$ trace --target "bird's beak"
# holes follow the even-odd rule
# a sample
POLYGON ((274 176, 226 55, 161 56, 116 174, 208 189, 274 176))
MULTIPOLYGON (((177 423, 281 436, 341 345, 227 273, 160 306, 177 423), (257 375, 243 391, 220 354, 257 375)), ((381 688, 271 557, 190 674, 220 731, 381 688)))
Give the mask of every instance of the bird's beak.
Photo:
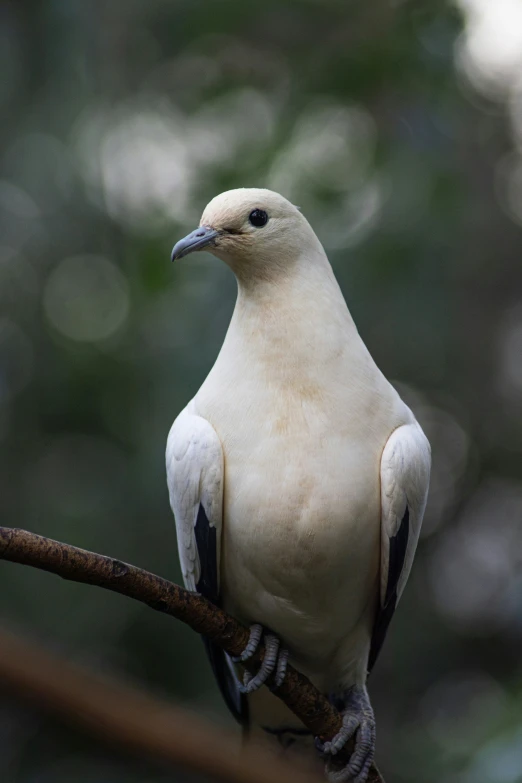
POLYGON ((177 260, 197 250, 200 250, 211 244, 213 244, 219 233, 216 229, 206 226, 201 226, 177 242, 173 248, 171 255, 171 261, 177 260))

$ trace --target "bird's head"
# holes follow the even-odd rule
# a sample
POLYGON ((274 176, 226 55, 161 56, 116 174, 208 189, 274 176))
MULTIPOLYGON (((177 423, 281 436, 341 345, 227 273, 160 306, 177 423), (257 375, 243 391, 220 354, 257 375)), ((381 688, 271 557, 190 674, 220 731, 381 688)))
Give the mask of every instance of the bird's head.
POLYGON ((176 243, 172 252, 172 261, 199 250, 207 250, 223 260, 232 268, 238 277, 271 277, 273 273, 292 265, 293 261, 301 255, 306 248, 319 243, 310 226, 298 209, 282 196, 270 190, 242 188, 225 192, 215 197, 205 208, 198 228, 176 243))

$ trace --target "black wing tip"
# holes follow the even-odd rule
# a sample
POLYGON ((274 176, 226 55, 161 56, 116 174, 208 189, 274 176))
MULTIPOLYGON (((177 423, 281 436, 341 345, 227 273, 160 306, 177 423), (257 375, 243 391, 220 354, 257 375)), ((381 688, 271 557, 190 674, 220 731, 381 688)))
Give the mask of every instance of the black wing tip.
MULTIPOLYGON (((218 571, 217 560, 217 532, 215 527, 210 524, 203 506, 200 502, 195 527, 195 536, 200 565, 200 578, 196 586, 196 591, 215 604, 219 605, 218 571)), ((242 725, 247 726, 249 722, 248 705, 246 698, 239 690, 237 680, 231 668, 231 664, 224 650, 205 637, 202 637, 212 669, 222 696, 228 708, 236 720, 242 725)))
POLYGON ((246 696, 239 691, 237 682, 230 667, 226 652, 203 635, 202 639, 216 680, 221 694, 227 707, 237 722, 244 727, 248 727, 249 723, 249 710, 246 696))
POLYGON ((372 671, 384 642, 388 629, 397 605, 397 588, 404 564, 408 542, 410 526, 409 521, 409 508, 407 504, 405 511, 396 535, 390 538, 390 545, 388 578, 385 595, 384 606, 378 609, 373 630, 367 668, 368 674, 372 671))
POLYGON ((215 527, 211 526, 204 508, 200 502, 198 513, 194 530, 197 550, 200 563, 200 578, 196 586, 196 591, 214 603, 218 602, 217 543, 217 532, 215 527))

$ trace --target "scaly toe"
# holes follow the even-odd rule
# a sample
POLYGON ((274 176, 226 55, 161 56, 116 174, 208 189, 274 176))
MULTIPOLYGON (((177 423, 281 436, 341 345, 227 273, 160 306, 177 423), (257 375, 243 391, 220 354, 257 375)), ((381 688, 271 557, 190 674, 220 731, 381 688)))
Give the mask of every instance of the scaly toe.
POLYGON ((354 783, 366 783, 371 765, 373 761, 373 752, 365 762, 361 771, 354 779, 354 783))
POLYGON ((343 715, 343 725, 338 734, 329 742, 324 743, 322 755, 335 756, 355 734, 355 741, 354 750, 347 765, 343 768, 336 767, 332 761, 326 764, 326 774, 330 783, 344 783, 348 781, 355 783, 365 783, 374 757, 375 741, 375 722, 372 709, 365 689, 353 687, 346 695, 345 705, 346 709, 343 715))
POLYGON ((253 677, 248 671, 245 671, 243 677, 242 683, 239 683, 239 689, 241 693, 247 693, 247 689, 249 684, 253 677))
POLYGON ((276 689, 280 687, 284 681, 286 674, 288 664, 289 652, 287 649, 280 649, 277 661, 276 670, 274 676, 274 686, 270 689, 272 690, 276 689))
POLYGON ((348 769, 353 779, 359 783, 364 783, 368 774, 369 769, 374 757, 375 739, 375 724, 373 717, 363 721, 357 734, 355 749, 348 765, 348 769))
POLYGON ((353 783, 365 783, 374 757, 375 735, 375 730, 373 724, 366 724, 365 726, 361 726, 357 732, 355 748, 348 764, 343 769, 336 769, 327 763, 326 768, 327 777, 330 783, 343 783, 346 781, 353 781, 353 783), (363 738, 363 734, 368 734, 369 739, 363 738))
POLYGON ((249 694, 259 689, 268 679, 275 669, 278 660, 279 644, 279 639, 268 633, 265 637, 265 654, 259 671, 249 680, 247 684, 244 683, 241 690, 244 694, 249 694))
POLYGON ((240 663, 246 661, 254 655, 260 643, 263 632, 263 627, 259 624, 254 624, 250 626, 250 635, 249 640, 240 656, 230 656, 233 663, 240 663))
POLYGON ((341 729, 330 742, 325 743, 325 752, 332 755, 336 755, 346 744, 351 737, 353 736, 359 725, 357 716, 348 713, 343 716, 343 724, 341 729))

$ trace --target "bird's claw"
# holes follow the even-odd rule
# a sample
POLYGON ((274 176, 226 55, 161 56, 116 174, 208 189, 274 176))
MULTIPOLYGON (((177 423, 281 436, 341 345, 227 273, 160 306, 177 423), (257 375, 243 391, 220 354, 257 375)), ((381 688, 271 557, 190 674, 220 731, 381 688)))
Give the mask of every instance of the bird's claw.
POLYGON ((289 655, 289 651, 285 648, 281 648, 279 652, 276 669, 274 676, 274 684, 272 690, 280 687, 285 679, 289 655))
MULTIPOLYGON (((272 690, 278 688, 283 683, 286 673, 288 658, 288 651, 280 648, 280 643, 278 637, 267 633, 264 637, 265 651, 263 661, 259 670, 255 675, 245 672, 240 690, 245 695, 252 693, 260 688, 269 678, 273 676, 272 690)), ((257 650, 263 636, 263 629, 261 625, 255 624, 250 627, 250 638, 242 654, 232 659, 236 663, 242 663, 252 657, 257 650)))
POLYGON ((235 663, 241 663, 247 660, 253 656, 257 649, 261 640, 263 632, 263 627, 259 624, 254 624, 250 626, 250 634, 249 641, 240 655, 231 657, 231 660, 235 663))
POLYGON ((365 688, 358 688, 354 687, 347 694, 343 715, 342 728, 332 740, 323 743, 320 738, 316 738, 316 747, 321 756, 327 758, 326 771, 327 777, 330 783, 344 783, 349 780, 355 783, 365 783, 374 757, 375 743, 375 722, 373 712, 365 688), (348 763, 344 767, 340 768, 333 763, 332 757, 336 756, 350 739, 355 736, 354 750, 348 763))

